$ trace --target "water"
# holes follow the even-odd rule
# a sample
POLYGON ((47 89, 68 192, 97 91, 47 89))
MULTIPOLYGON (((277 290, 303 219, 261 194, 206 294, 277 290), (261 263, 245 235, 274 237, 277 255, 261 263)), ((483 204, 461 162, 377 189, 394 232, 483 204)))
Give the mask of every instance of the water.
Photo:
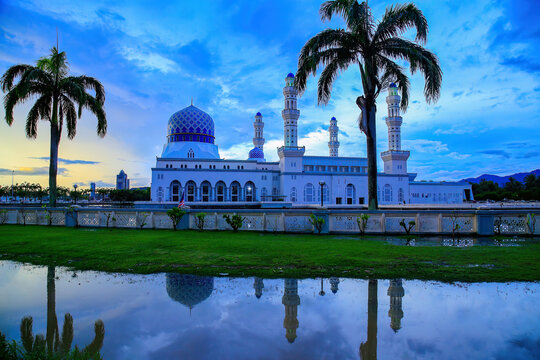
POLYGON ((0 330, 10 338, 20 340, 20 326, 22 317, 33 316, 33 334, 46 334, 49 309, 49 322, 53 324, 55 312, 61 334, 66 312, 73 317, 74 343, 83 348, 94 341, 105 359, 413 359, 537 359, 540 352, 540 283, 491 283, 457 284, 403 280, 364 280, 337 278, 296 280, 246 278, 202 277, 175 274, 137 275, 111 274, 95 272, 76 272, 60 268, 31 266, 0 260, 0 330), (102 320, 105 333, 103 340, 95 333, 96 320, 102 320))

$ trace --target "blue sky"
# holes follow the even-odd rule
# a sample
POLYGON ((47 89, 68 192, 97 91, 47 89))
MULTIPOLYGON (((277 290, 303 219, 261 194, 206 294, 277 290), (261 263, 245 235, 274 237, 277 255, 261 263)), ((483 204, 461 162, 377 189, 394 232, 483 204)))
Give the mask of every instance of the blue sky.
MULTIPOLYGON (((75 140, 61 139, 59 184, 66 185, 95 181, 102 185, 113 184, 115 174, 124 168, 136 186, 150 185, 150 171, 165 142, 167 120, 171 114, 189 105, 192 97, 195 105, 212 116, 216 126, 216 139, 222 158, 246 158, 251 146, 253 116, 260 110, 264 116, 267 160, 277 160, 276 147, 282 143, 282 90, 285 74, 296 71, 297 57, 302 46, 311 36, 328 27, 342 27, 340 20, 322 23, 318 14, 320 1, 133 1, 104 1, 0 0, 0 72, 17 63, 33 63, 55 44, 57 27, 61 49, 67 52, 72 74, 92 75, 103 82, 107 95, 108 134, 103 140, 95 135, 96 120, 85 113, 80 121, 75 140)), ((418 173, 418 179, 437 180, 456 180, 485 173, 506 174, 540 168, 540 14, 536 1, 500 1, 472 0, 468 1, 415 1, 427 18, 430 26, 427 47, 438 55, 444 72, 441 99, 435 104, 427 105, 422 97, 423 80, 419 73, 412 77, 411 103, 402 126, 403 148, 411 150, 409 171, 418 173)), ((316 105, 316 79, 309 79, 308 89, 300 100, 299 143, 306 146, 308 155, 327 155, 328 120, 336 115, 340 128, 341 156, 365 156, 365 139, 356 126, 358 111, 354 101, 361 89, 358 68, 354 66, 340 76, 333 89, 332 99, 325 108, 316 105)), ((20 174, 15 181, 45 182, 49 140, 47 123, 40 126, 37 140, 27 140, 24 135, 24 123, 29 104, 17 107, 12 128, 3 122, 4 114, 0 109, 0 184, 11 183, 11 168, 20 174)), ((378 152, 387 149, 385 94, 378 101, 378 152)), ((380 18, 386 6, 395 2, 370 1, 375 17, 380 18)))

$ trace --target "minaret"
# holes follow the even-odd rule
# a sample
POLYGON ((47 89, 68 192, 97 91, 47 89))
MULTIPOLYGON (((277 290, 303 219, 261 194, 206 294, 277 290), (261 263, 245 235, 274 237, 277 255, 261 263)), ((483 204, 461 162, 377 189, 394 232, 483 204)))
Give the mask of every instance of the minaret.
POLYGON ((285 316, 284 320, 283 325, 286 330, 286 337, 289 343, 293 343, 297 337, 296 330, 299 326, 299 322, 297 318, 297 308, 300 303, 300 299, 298 295, 298 279, 285 279, 285 283, 284 294, 282 299, 282 303, 285 307, 285 316))
POLYGON ((290 72, 285 79, 286 84, 283 89, 284 99, 284 108, 282 112, 282 116, 284 123, 284 147, 297 147, 297 123, 299 118, 300 112, 297 108, 297 97, 298 93, 294 85, 294 75, 290 72))
POLYGON ((402 308, 402 299, 404 295, 404 290, 402 284, 402 279, 397 279, 393 280, 390 280, 390 284, 386 294, 390 297, 390 307, 388 315, 391 319, 390 327, 396 332, 401 328, 401 320, 404 315, 402 308))
POLYGON ((263 115, 259 112, 256 113, 254 124, 253 122, 254 130, 253 145, 258 148, 259 148, 262 152, 265 141, 265 139, 263 135, 264 122, 262 121, 263 115))
POLYGON ((338 151, 340 144, 338 140, 338 133, 339 129, 337 125, 337 121, 335 117, 332 117, 330 121, 329 134, 329 140, 328 144, 329 148, 329 156, 332 157, 338 157, 338 151))
POLYGON ((340 281, 339 278, 335 277, 331 277, 329 280, 331 285, 331 290, 335 295, 339 289, 338 286, 340 281))
POLYGON ((255 295, 257 298, 258 300, 262 295, 262 290, 264 287, 263 279, 259 278, 260 277, 255 277, 253 286, 255 290, 255 295))
POLYGON ((386 117, 386 122, 388 129, 388 150, 381 153, 384 164, 384 173, 389 174, 407 174, 407 159, 409 158, 410 152, 401 150, 401 132, 402 118, 400 115, 400 98, 396 84, 391 83, 388 90, 388 95, 386 100, 388 107, 388 117, 386 117))

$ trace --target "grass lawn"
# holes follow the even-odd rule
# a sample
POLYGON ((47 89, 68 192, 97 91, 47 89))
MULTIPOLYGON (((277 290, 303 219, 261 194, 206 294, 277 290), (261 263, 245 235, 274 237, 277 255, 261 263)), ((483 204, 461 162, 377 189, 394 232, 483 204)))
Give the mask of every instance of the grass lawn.
POLYGON ((0 230, 0 259, 28 262, 32 264, 66 266, 76 269, 135 273, 178 272, 205 275, 217 275, 225 273, 232 276, 289 277, 299 278, 316 277, 395 278, 477 282, 482 281, 540 281, 540 243, 534 240, 518 247, 494 247, 488 246, 463 248, 441 247, 409 247, 392 245, 355 236, 296 234, 280 234, 249 232, 209 231, 198 232, 194 231, 71 228, 60 227, 1 225, 0 230))

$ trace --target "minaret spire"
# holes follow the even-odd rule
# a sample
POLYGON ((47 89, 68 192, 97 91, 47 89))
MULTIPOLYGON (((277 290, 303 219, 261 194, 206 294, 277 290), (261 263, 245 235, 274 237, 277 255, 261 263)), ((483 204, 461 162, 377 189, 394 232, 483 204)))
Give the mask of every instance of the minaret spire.
POLYGON ((286 83, 285 87, 283 89, 285 107, 282 112, 282 116, 284 123, 284 144, 285 148, 295 148, 298 146, 297 141, 297 123, 299 118, 300 112, 297 108, 297 99, 298 93, 294 85, 294 75, 290 72, 285 79, 286 83))
POLYGON ((338 133, 339 129, 337 125, 337 121, 335 117, 332 117, 330 121, 329 134, 329 140, 328 144, 329 148, 329 156, 332 157, 338 157, 338 151, 340 144, 338 140, 338 133))
POLYGON ((395 83, 391 83, 388 89, 388 95, 386 99, 388 107, 388 117, 386 117, 386 122, 388 129, 388 150, 381 153, 384 164, 384 172, 387 174, 407 174, 407 159, 409 158, 410 152, 401 150, 401 132, 402 118, 400 115, 400 104, 401 98, 398 93, 398 89, 395 83))
POLYGON ((257 112, 254 123, 253 122, 254 130, 253 145, 263 151, 263 147, 265 142, 264 134, 263 136, 264 123, 262 120, 263 117, 261 113, 257 112))

